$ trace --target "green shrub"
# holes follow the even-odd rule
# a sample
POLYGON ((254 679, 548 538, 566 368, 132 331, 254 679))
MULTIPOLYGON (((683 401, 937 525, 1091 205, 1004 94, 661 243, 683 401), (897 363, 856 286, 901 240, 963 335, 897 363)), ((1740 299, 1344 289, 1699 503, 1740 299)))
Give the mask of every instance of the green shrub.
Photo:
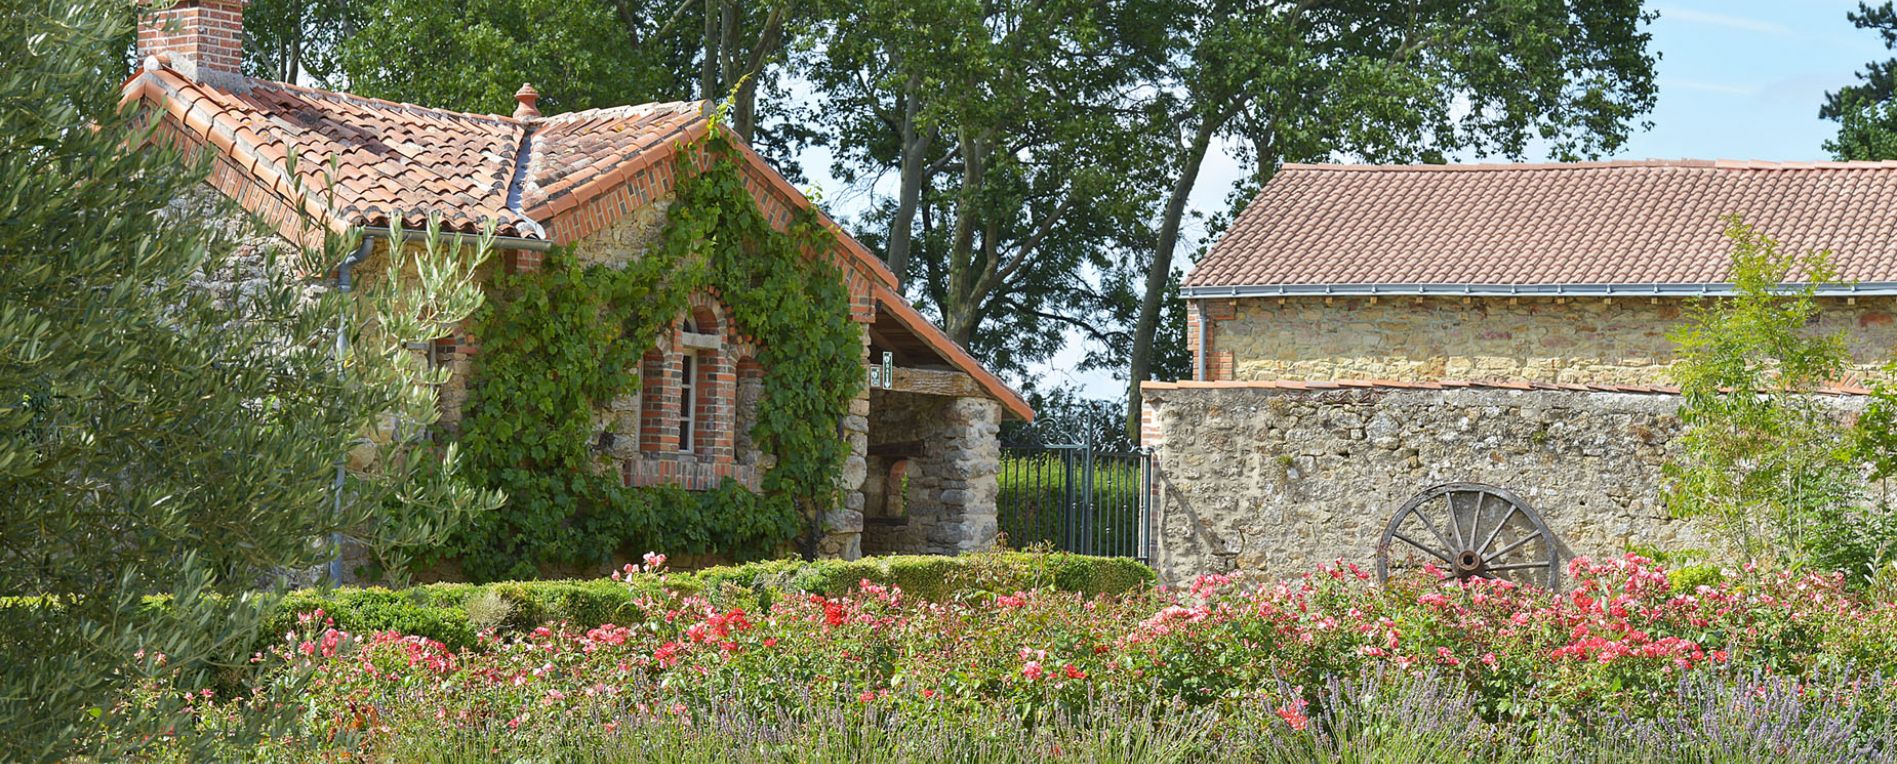
POLYGON ((1718 566, 1709 564, 1695 564, 1669 569, 1667 575, 1672 590, 1681 593, 1692 593, 1701 585, 1716 587, 1725 582, 1725 576, 1718 566))
MULTIPOLYGON (((628 586, 661 588, 681 594, 701 594, 718 607, 763 612, 785 596, 816 594, 831 597, 848 594, 863 581, 900 588, 911 598, 934 601, 1040 589, 1074 592, 1091 597, 1135 591, 1151 585, 1156 577, 1151 569, 1135 560, 1054 553, 996 552, 956 556, 900 555, 854 560, 775 560, 636 579, 632 584, 604 579, 501 582, 492 584, 436 583, 395 590, 378 587, 300 590, 283 596, 261 621, 254 645, 257 650, 283 639, 284 633, 297 630, 299 614, 320 611, 340 630, 362 634, 390 630, 436 640, 457 649, 475 645, 480 632, 490 627, 503 634, 527 632, 542 624, 563 623, 582 630, 607 623, 630 624, 644 619, 628 586)), ((58 607, 44 597, 0 597, 0 609, 58 607)), ((155 620, 169 615, 171 605, 167 596, 147 597, 138 612, 155 620)))
POLYGON ((696 576, 710 590, 729 585, 756 592, 764 589, 835 596, 849 592, 861 581, 900 588, 912 597, 938 601, 973 592, 1003 592, 1047 588, 1089 595, 1119 594, 1153 584, 1156 577, 1151 569, 1135 560, 1054 553, 999 552, 957 556, 901 555, 867 558, 854 561, 822 560, 811 562, 780 560, 706 569, 696 576))
POLYGON ((844 596, 864 581, 900 588, 911 597, 938 602, 964 596, 1046 588, 1091 596, 1125 593, 1151 585, 1156 577, 1150 568, 1132 559, 1093 557, 1062 553, 1046 554, 1005 552, 947 556, 909 555, 843 560, 775 560, 638 579, 634 585, 606 579, 502 582, 492 584, 436 583, 396 591, 377 587, 297 591, 285 597, 266 619, 259 646, 279 639, 296 625, 297 615, 321 609, 341 630, 358 633, 392 630, 437 640, 455 649, 472 645, 483 628, 494 628, 502 634, 526 632, 542 624, 561 623, 583 629, 607 623, 627 624, 644 619, 627 586, 661 587, 683 594, 702 594, 719 607, 763 611, 784 595, 844 596))
POLYGON ((264 619, 259 646, 282 639, 283 634, 296 629, 298 614, 320 610, 342 630, 357 633, 391 630, 437 640, 454 647, 463 647, 475 643, 475 631, 470 625, 465 611, 458 603, 451 606, 431 602, 415 589, 397 591, 374 587, 331 590, 307 590, 290 593, 264 619))

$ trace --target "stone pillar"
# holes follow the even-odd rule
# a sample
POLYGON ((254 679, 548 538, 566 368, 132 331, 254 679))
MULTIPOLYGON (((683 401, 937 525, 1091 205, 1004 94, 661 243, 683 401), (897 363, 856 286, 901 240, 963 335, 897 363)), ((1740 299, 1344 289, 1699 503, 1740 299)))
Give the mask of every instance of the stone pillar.
POLYGON ((940 433, 942 448, 939 462, 942 512, 949 548, 939 551, 954 552, 986 550, 993 546, 997 531, 996 507, 998 488, 1000 406, 998 402, 986 398, 958 397, 945 408, 940 433))
MULTIPOLYGON (((839 476, 840 506, 825 513, 821 520, 825 536, 819 544, 819 555, 851 560, 862 557, 861 537, 864 526, 865 497, 862 489, 868 474, 869 414, 870 410, 869 391, 866 387, 849 404, 848 412, 840 424, 849 450, 839 476)), ((865 370, 869 362, 868 336, 866 331, 863 336, 862 363, 865 370)))

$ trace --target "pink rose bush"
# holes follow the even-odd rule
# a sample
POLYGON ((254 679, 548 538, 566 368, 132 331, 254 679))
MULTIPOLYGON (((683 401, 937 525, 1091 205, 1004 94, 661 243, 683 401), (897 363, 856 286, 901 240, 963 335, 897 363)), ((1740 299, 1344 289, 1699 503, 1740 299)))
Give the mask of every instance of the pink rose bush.
MULTIPOLYGON (((347 634, 313 612, 261 659, 264 674, 300 678, 263 682, 231 699, 204 697, 196 704, 205 726, 267 706, 304 708, 299 728, 273 742, 287 751, 392 751, 428 735, 528 736, 573 734, 620 735, 653 725, 766 724, 755 720, 826 719, 825 725, 949 719, 1066 720, 1165 716, 1176 734, 1212 747, 1243 738, 1296 759, 1355 728, 1346 708, 1396 708, 1420 692, 1461 716, 1429 718, 1452 748, 1495 750, 1559 736, 1537 729, 1582 718, 1632 725, 1707 718, 1700 706, 1785 695, 1822 712, 1852 749, 1883 757, 1896 698, 1881 677, 1897 672, 1897 608, 1847 593, 1841 577, 1746 567, 1718 584, 1679 588, 1651 561, 1630 556, 1607 561, 1574 560, 1560 594, 1500 581, 1458 581, 1441 573, 1376 585, 1367 572, 1343 563, 1288 580, 1249 586, 1224 576, 1205 576, 1181 588, 1094 599, 1044 590, 991 593, 972 590, 943 603, 906 597, 900 589, 865 582, 846 598, 788 594, 763 603, 736 591, 683 595, 636 587, 641 622, 576 630, 556 623, 518 634, 485 633, 474 648, 456 652, 429 640, 395 633, 347 634)), ((619 579, 665 574, 631 565, 619 579)))

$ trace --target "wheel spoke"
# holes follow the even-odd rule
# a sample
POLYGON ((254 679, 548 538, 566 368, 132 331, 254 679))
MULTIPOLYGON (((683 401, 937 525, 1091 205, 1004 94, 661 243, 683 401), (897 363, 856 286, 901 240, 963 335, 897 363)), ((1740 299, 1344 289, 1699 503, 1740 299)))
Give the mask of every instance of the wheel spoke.
POLYGON ((1508 490, 1477 483, 1442 483, 1418 493, 1402 505, 1383 532, 1376 556, 1380 574, 1386 580, 1397 571, 1444 564, 1455 576, 1524 575, 1522 579, 1557 590, 1561 584, 1559 541, 1531 506, 1508 490), (1446 519, 1433 516, 1438 498, 1449 513, 1446 519), (1408 553, 1392 554, 1398 541, 1412 548, 1408 553), (1408 516, 1413 512, 1424 531, 1418 532, 1408 516), (1548 545, 1545 550, 1529 543, 1538 539, 1548 545))
POLYGON ((1450 549, 1452 545, 1448 541, 1443 535, 1422 511, 1420 507, 1412 510, 1412 514, 1418 518, 1442 546, 1445 550, 1450 549))
POLYGON ((1538 532, 1526 536, 1491 555, 1487 555, 1488 558, 1493 559, 1501 558, 1510 552, 1526 544, 1531 541, 1541 538, 1541 534, 1538 532))
POLYGON ((1401 533, 1392 533, 1393 538, 1400 540, 1445 562, 1453 564, 1450 559, 1445 553, 1439 552, 1424 545, 1412 539, 1401 533))
POLYGON ((1489 548, 1510 519, 1519 511, 1519 508, 1510 503, 1508 510, 1483 542, 1477 549, 1478 554, 1486 554, 1489 548))
POLYGON ((1466 548, 1466 542, 1462 533, 1456 505, 1454 501, 1455 491, 1446 491, 1443 496, 1448 512, 1448 523, 1456 541, 1455 545, 1449 548, 1453 552, 1466 548))

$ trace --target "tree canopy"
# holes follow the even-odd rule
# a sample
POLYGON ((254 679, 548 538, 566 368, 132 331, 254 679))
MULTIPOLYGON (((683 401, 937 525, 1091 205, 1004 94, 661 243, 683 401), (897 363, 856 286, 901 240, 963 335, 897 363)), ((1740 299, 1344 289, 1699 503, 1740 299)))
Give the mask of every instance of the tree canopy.
POLYGON ((985 363, 1021 378, 1078 335, 1089 347, 1085 363, 1136 379, 1187 373, 1175 252, 1187 235, 1188 200, 1215 149, 1235 150, 1248 171, 1232 198, 1240 202, 1283 162, 1352 157, 1368 161, 1439 161, 1461 154, 1592 156, 1617 148, 1654 104, 1653 58, 1641 0, 1512 0, 1318 3, 1307 0, 914 1, 682 0, 578 0, 553 6, 408 0, 363 6, 332 0, 258 0, 253 69, 279 76, 294 72, 371 95, 476 111, 508 111, 519 82, 534 81, 548 112, 629 102, 734 96, 733 126, 795 178, 804 148, 825 148, 832 174, 847 184, 847 223, 905 279, 907 293, 985 363))
MULTIPOLYGON (((1897 57, 1869 63, 1857 75, 1858 82, 1827 93, 1825 103, 1818 116, 1839 122, 1838 134, 1823 147, 1839 160, 1880 160, 1897 158, 1897 105, 1892 102, 1893 91, 1897 88, 1897 57)), ((1897 6, 1888 1, 1878 6, 1862 1, 1857 10, 1846 15, 1857 28, 1875 30, 1888 48, 1897 46, 1897 6)))

